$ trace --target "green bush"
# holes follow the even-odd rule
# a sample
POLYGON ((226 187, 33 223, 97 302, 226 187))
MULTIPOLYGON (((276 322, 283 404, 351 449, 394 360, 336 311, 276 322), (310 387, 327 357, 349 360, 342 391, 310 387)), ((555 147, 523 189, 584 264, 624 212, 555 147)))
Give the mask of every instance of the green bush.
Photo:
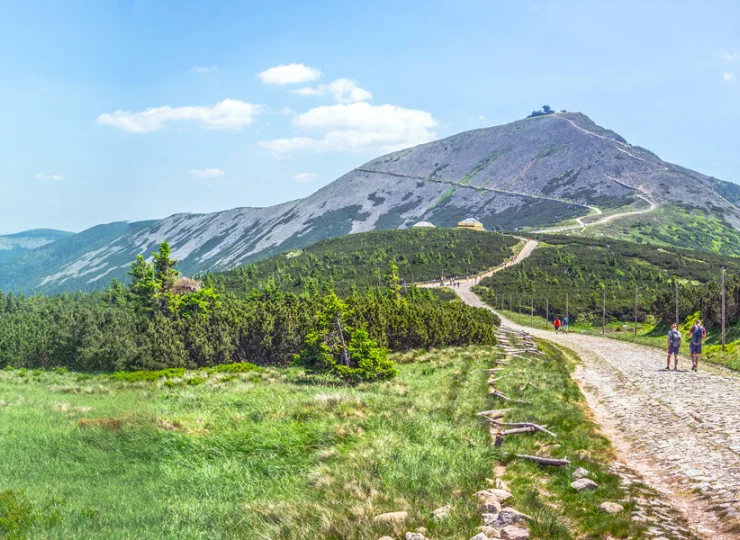
POLYGON ((350 384, 391 379, 398 374, 395 363, 387 358, 387 350, 371 339, 366 329, 361 327, 354 329, 348 326, 342 326, 342 319, 347 316, 347 305, 334 294, 330 294, 325 300, 323 314, 320 320, 320 329, 309 333, 304 343, 304 349, 295 358, 295 363, 313 372, 326 373, 350 384))
POLYGON ((254 364, 247 362, 235 362, 237 363, 226 364, 222 364, 212 367, 208 371, 212 373, 244 373, 257 370, 260 370, 260 368, 254 364))
POLYGON ((198 377, 194 377, 187 379, 186 384, 192 386, 200 385, 206 382, 208 378, 198 377))
POLYGON ((169 368, 164 370, 152 371, 126 371, 116 372, 111 376, 114 380, 126 382, 140 382, 144 381, 149 382, 155 382, 162 378, 168 379, 171 378, 179 378, 184 376, 186 370, 183 368, 169 368))

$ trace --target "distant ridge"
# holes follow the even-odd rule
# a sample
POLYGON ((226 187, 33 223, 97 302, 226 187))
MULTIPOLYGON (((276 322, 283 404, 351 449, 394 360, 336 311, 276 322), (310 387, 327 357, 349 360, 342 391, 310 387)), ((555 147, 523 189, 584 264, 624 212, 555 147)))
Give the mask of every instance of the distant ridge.
POLYGON ((376 229, 406 228, 425 220, 439 227, 451 227, 473 215, 489 230, 525 230, 572 224, 572 233, 613 236, 637 241, 680 246, 740 255, 740 187, 666 162, 646 149, 630 145, 622 136, 600 126, 582 113, 553 112, 500 126, 477 129, 379 157, 351 171, 306 198, 265 208, 239 208, 208 214, 177 214, 157 221, 101 225, 0 262, 0 290, 52 292, 103 287, 114 278, 126 280, 127 264, 140 253, 150 254, 164 238, 170 241, 184 273, 225 270, 275 254, 304 247, 322 239, 376 229), (577 226, 598 208, 601 212, 600 223, 586 228, 577 226), (620 213, 619 219, 607 219, 611 213, 620 213), (629 212, 650 207, 648 212, 629 212))

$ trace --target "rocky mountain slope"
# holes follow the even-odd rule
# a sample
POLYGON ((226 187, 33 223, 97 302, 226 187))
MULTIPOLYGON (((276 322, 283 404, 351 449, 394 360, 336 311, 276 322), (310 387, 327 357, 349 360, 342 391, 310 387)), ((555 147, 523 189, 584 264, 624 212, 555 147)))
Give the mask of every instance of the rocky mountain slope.
POLYGON ((440 226, 450 226, 467 217, 477 217, 486 227, 509 230, 552 225, 588 214, 594 206, 606 212, 622 207, 655 204, 713 218, 723 234, 736 234, 740 224, 740 187, 665 162, 647 150, 630 145, 620 135, 599 126, 581 113, 558 113, 467 132, 377 158, 353 170, 308 197, 267 208, 240 208, 209 214, 177 214, 158 221, 99 226, 0 263, 0 289, 49 292, 102 287, 112 278, 125 279, 128 263, 139 253, 151 253, 164 238, 173 243, 174 253, 185 273, 229 269, 273 254, 306 246, 320 239, 369 230, 407 227, 422 219, 440 226))
POLYGON ((70 232, 51 229, 36 229, 7 235, 0 235, 0 261, 7 260, 21 255, 29 251, 74 234, 70 232))

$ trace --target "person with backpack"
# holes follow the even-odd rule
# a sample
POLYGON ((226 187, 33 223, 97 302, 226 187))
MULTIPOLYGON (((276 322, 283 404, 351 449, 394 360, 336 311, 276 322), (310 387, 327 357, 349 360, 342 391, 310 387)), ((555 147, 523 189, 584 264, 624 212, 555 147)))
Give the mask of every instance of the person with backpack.
POLYGON ((702 347, 703 341, 706 337, 706 329, 701 325, 701 321, 697 320, 695 324, 691 327, 690 334, 690 349, 692 364, 692 371, 698 371, 699 359, 702 352, 702 347))
POLYGON ((668 333, 668 349, 666 370, 670 370, 670 364, 671 354, 674 354, 674 371, 677 371, 678 357, 682 338, 680 333, 677 328, 677 324, 674 323, 668 333))
POLYGON ((568 334, 569 320, 568 316, 566 315, 567 316, 563 318, 562 325, 566 334, 568 334))
POLYGON ((555 332, 557 335, 559 332, 559 330, 561 326, 561 322, 559 318, 556 316, 553 323, 555 332))

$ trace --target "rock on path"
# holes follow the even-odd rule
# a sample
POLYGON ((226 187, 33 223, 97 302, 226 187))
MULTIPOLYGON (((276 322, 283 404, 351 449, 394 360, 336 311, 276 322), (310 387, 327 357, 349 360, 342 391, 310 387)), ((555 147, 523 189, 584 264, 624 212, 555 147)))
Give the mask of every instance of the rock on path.
MULTIPOLYGON (((668 496, 673 504, 686 515, 698 535, 713 539, 738 538, 731 533, 724 533, 720 520, 726 524, 740 519, 740 376, 702 362, 699 373, 660 371, 665 365, 665 354, 652 348, 600 337, 577 334, 559 335, 540 329, 530 329, 505 320, 507 325, 566 346, 576 352, 582 360, 576 374, 576 378, 598 420, 626 462, 640 473, 652 486, 668 496)), ((470 289, 470 284, 464 283, 456 291, 465 302, 473 306, 487 307, 470 289)), ((681 358, 678 366, 688 370, 690 360, 681 358)))

